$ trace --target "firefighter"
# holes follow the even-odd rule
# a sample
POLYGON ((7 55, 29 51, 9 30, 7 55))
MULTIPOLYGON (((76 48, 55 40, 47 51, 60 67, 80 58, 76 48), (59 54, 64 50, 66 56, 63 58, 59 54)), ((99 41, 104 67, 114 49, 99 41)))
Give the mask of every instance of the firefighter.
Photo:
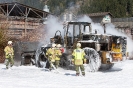
POLYGON ((9 63, 11 68, 14 64, 14 51, 12 45, 13 42, 12 41, 8 41, 8 45, 6 46, 4 50, 5 53, 5 57, 7 61, 6 64, 6 69, 10 68, 9 67, 9 63))
POLYGON ((50 64, 49 70, 52 70, 52 67, 55 63, 55 57, 56 59, 55 50, 56 44, 52 44, 52 47, 47 50, 46 55, 48 58, 48 60, 50 64))
POLYGON ((55 51, 56 55, 55 62, 55 67, 58 68, 60 61, 60 59, 62 55, 61 48, 61 44, 57 44, 56 49, 56 53, 55 51))
POLYGON ((78 42, 76 46, 77 46, 76 50, 75 48, 72 54, 72 62, 75 66, 76 74, 76 76, 79 76, 80 71, 78 70, 81 69, 82 75, 85 76, 85 70, 83 64, 86 63, 85 54, 84 50, 82 49, 81 48, 81 44, 79 43, 78 42))

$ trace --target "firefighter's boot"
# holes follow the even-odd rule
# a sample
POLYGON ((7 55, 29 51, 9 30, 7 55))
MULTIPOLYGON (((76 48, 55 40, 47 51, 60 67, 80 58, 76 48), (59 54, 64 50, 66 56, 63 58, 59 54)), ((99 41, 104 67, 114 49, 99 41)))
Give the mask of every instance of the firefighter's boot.
POLYGON ((79 76, 79 73, 76 73, 76 76, 79 76))
POLYGON ((84 76, 85 76, 85 74, 81 74, 84 76))
POLYGON ((6 69, 8 69, 8 66, 6 66, 6 69))

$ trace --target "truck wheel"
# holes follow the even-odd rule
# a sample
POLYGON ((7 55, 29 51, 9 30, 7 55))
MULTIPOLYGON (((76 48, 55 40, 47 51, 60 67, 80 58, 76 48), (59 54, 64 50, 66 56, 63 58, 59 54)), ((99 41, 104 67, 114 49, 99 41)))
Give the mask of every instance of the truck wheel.
POLYGON ((47 61, 47 60, 42 53, 40 55, 39 53, 38 62, 37 60, 38 66, 38 67, 42 67, 40 68, 46 67, 47 61))
POLYGON ((94 48, 89 48, 87 47, 85 48, 84 49, 86 55, 87 63, 87 65, 85 67, 86 70, 90 72, 94 72, 98 71, 101 65, 101 59, 99 55, 96 50, 92 49, 94 48))
POLYGON ((40 48, 38 49, 37 50, 35 56, 35 62, 37 63, 35 63, 37 67, 43 67, 41 64, 41 63, 40 59, 41 60, 40 58, 42 57, 42 52, 40 48))

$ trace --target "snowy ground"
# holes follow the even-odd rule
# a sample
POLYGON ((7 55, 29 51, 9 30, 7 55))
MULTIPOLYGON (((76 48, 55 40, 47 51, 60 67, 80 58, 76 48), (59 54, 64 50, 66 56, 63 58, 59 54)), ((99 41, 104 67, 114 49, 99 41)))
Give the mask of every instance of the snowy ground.
POLYGON ((34 66, 21 66, 17 67, 15 66, 10 69, 6 70, 4 64, 0 64, 0 88, 133 88, 133 60, 127 60, 127 61, 117 64, 115 64, 113 68, 108 71, 100 71, 92 73, 90 72, 86 72, 86 76, 84 77, 80 77, 82 76, 76 77, 75 75, 75 71, 69 70, 64 70, 60 68, 59 69, 60 74, 55 74, 57 73, 47 71, 42 68, 38 68, 34 66))

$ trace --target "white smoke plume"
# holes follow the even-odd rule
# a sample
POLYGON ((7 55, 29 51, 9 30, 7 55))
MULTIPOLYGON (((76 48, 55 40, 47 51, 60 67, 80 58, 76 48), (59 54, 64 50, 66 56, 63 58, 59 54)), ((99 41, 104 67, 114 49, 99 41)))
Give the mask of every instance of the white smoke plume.
MULTIPOLYGON (((132 57, 133 51, 133 49, 131 48, 133 44, 133 41, 130 37, 123 33, 119 31, 114 27, 116 26, 112 24, 112 23, 104 25, 106 26, 106 33, 109 34, 120 36, 128 37, 127 38, 127 52, 129 52, 129 57, 132 57)), ((104 34, 104 30, 103 26, 99 23, 94 23, 91 19, 91 18, 85 15, 86 16, 84 16, 77 21, 87 22, 91 22, 92 28, 92 30, 93 34, 96 29, 98 33, 104 34)))
MULTIPOLYGON (((44 29, 46 33, 45 34, 45 39, 42 39, 40 42, 41 45, 45 45, 50 43, 50 38, 54 37, 57 30, 61 31, 62 34, 64 30, 63 31, 63 26, 61 22, 59 22, 57 17, 53 16, 49 16, 44 29)), ((60 33, 57 33, 57 35, 60 35, 60 33)))
POLYGON ((133 55, 132 55, 133 53, 133 49, 131 48, 133 44, 133 40, 127 35, 115 29, 115 26, 112 24, 108 24, 107 23, 106 28, 108 34, 113 34, 114 35, 127 37, 127 52, 129 52, 129 57, 132 57, 133 55))
MULTIPOLYGON (((50 42, 50 38, 53 37, 54 37, 56 31, 59 30, 60 30, 63 38, 64 35, 63 22, 59 21, 57 17, 51 16, 50 16, 47 22, 46 26, 46 30, 47 34, 46 32, 46 37, 43 42, 46 44, 48 44, 50 42)), ((133 44, 133 43, 132 39, 127 36, 127 35, 123 33, 118 31, 119 30, 116 30, 115 26, 111 23, 109 24, 104 25, 106 26, 106 33, 109 34, 121 36, 127 37, 127 53, 128 51, 130 56, 133 51, 133 49, 131 47, 133 44)), ((80 17, 77 21, 82 22, 90 22, 92 26, 92 32, 94 33, 96 29, 97 31, 97 33, 104 34, 104 30, 103 26, 99 23, 94 23, 91 19, 91 18, 85 15, 84 16, 83 15, 81 19, 80 17)))

